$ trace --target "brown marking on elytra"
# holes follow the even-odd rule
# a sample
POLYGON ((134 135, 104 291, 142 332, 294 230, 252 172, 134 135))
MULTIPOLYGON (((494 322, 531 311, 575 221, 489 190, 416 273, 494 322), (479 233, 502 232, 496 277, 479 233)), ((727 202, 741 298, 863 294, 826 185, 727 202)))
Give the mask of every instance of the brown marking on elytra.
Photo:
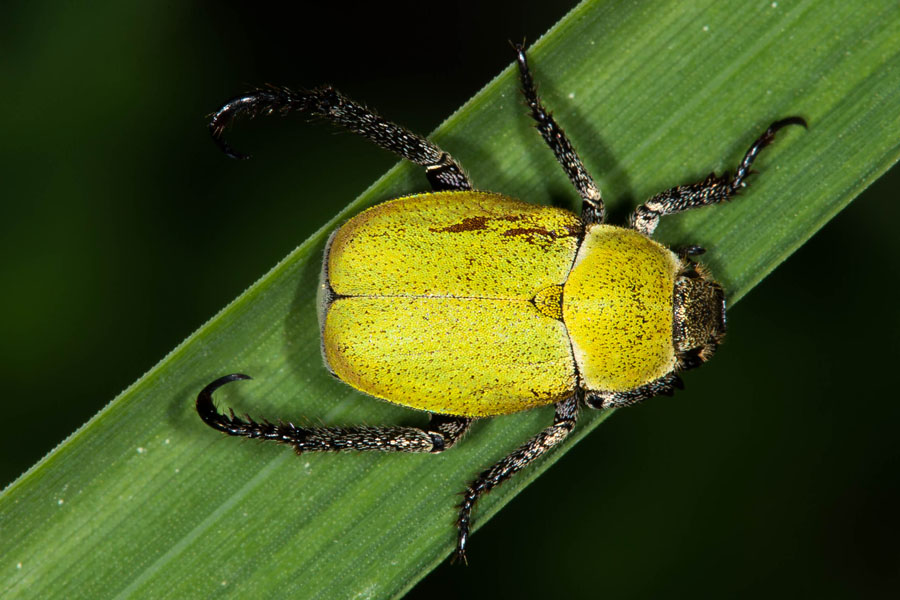
MULTIPOLYGON (((583 232, 579 226, 565 225, 561 229, 552 230, 542 227, 512 227, 508 229, 496 228, 496 233, 505 237, 523 237, 526 243, 546 249, 550 247, 555 240, 567 237, 580 237, 583 232)), ((500 222, 530 224, 534 222, 528 215, 520 214, 518 215, 488 216, 481 215, 463 218, 460 222, 443 227, 430 227, 429 231, 435 233, 454 233, 471 232, 494 229, 496 223, 500 222)))
POLYGON ((547 236, 553 239, 559 237, 555 232, 551 232, 544 228, 515 228, 503 232, 502 235, 507 236, 522 235, 528 237, 535 235, 547 236))
POLYGON ((486 224, 487 218, 482 216, 464 218, 461 222, 446 227, 438 228, 433 227, 429 228, 429 232, 440 233, 457 233, 469 231, 483 230, 487 228, 486 224))
POLYGON ((565 225, 564 227, 566 230, 566 237, 574 237, 579 238, 583 233, 583 228, 579 225, 580 226, 565 225))
POLYGON ((429 232, 440 233, 458 233, 462 232, 484 230, 488 229, 488 221, 504 221, 513 222, 521 220, 522 216, 505 216, 497 217, 475 216, 464 218, 461 222, 441 228, 429 228, 429 232))
POLYGON ((552 231, 545 228, 533 227, 535 228, 515 228, 507 230, 500 234, 504 236, 523 236, 528 244, 540 246, 546 248, 555 240, 566 237, 577 237, 578 233, 574 228, 566 227, 564 232, 556 231, 552 231))

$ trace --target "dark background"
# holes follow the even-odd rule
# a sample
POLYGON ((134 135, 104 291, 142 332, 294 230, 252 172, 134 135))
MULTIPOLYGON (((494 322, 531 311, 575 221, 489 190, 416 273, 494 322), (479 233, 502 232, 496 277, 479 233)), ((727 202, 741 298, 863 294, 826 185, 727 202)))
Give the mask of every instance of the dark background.
MULTIPOLYGON (((419 132, 429 132, 512 60, 507 40, 535 39, 575 3, 572 2, 403 2, 356 7, 335 3, 290 10, 233 2, 94 3, 90 9, 53 2, 7 2, 0 28, 0 171, 4 193, 0 240, 0 297, 4 432, 0 438, 0 485, 6 485, 55 446, 384 172, 395 159, 350 136, 298 120, 263 119, 241 129, 235 140, 257 158, 240 164, 224 159, 207 139, 204 115, 249 85, 267 82, 306 85, 328 82, 419 132), (301 187, 319 203, 297 203, 294 191, 301 187)), ((619 413, 527 490, 475 536, 468 568, 441 566, 411 593, 411 597, 505 596, 552 597, 768 596, 877 597, 896 594, 900 570, 897 424, 900 416, 896 387, 898 255, 895 230, 900 173, 896 169, 874 185, 730 312, 730 338, 712 363, 686 377, 689 391, 619 413)))

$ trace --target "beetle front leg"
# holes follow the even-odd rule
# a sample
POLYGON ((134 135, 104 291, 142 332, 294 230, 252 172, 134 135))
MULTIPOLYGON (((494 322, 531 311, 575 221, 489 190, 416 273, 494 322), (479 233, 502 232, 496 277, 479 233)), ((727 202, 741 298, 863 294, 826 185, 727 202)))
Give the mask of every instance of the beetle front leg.
POLYGON ((749 148, 734 175, 717 176, 713 172, 703 181, 692 184, 678 186, 665 191, 653 197, 636 209, 630 219, 631 226, 642 234, 649 236, 655 231, 661 216, 672 214, 699 207, 715 204, 726 201, 732 197, 742 188, 746 186, 746 177, 753 173, 750 168, 761 150, 772 143, 777 131, 789 125, 800 125, 807 127, 805 119, 795 116, 774 122, 767 129, 749 148))
POLYGON ((470 531, 472 511, 479 497, 505 481, 564 440, 574 427, 577 419, 578 397, 577 393, 571 397, 558 403, 556 407, 554 423, 503 459, 482 473, 465 489, 463 502, 459 505, 458 536, 456 554, 456 559, 466 562, 465 552, 470 531))
POLYGON ((215 390, 232 381, 249 379, 247 375, 233 374, 217 379, 209 384, 199 393, 196 403, 197 412, 207 425, 229 435, 274 441, 292 446, 298 454, 309 452, 354 450, 359 451, 385 451, 438 453, 450 448, 466 433, 471 422, 469 418, 433 414, 428 428, 402 427, 372 427, 368 426, 303 428, 284 422, 272 423, 265 420, 258 422, 248 416, 243 419, 237 417, 230 409, 228 415, 219 413, 213 404, 212 395, 215 390))
POLYGON ((470 190, 472 186, 459 164, 448 154, 434 144, 403 127, 385 119, 374 112, 348 98, 329 85, 311 90, 294 90, 284 87, 271 86, 254 90, 228 102, 213 115, 209 124, 209 129, 215 143, 230 157, 240 159, 250 158, 233 150, 223 137, 224 130, 239 114, 252 117, 277 113, 283 115, 293 112, 300 112, 323 118, 364 137, 381 147, 425 168, 427 178, 435 191, 450 190, 470 190))
POLYGON ((538 130, 582 198, 582 218, 585 222, 596 223, 603 222, 605 214, 601 193, 565 134, 542 104, 536 90, 532 76, 528 66, 524 46, 516 44, 514 48, 516 52, 522 90, 538 130))
POLYGON ((587 394, 585 398, 585 405, 590 408, 597 409, 621 408, 633 405, 650 398, 660 395, 672 396, 676 389, 684 389, 684 383, 678 374, 672 372, 656 380, 632 390, 617 392, 592 392, 587 394))

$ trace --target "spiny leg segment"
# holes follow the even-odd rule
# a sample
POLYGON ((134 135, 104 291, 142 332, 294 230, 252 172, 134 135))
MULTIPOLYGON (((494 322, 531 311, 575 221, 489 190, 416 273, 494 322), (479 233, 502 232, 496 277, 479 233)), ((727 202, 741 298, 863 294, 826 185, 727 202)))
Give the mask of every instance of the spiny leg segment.
POLYGON ((232 374, 220 378, 210 383, 198 394, 196 408, 203 421, 211 427, 229 435, 274 441, 292 446, 298 454, 308 452, 353 450, 360 451, 386 451, 439 453, 453 446, 467 431, 471 422, 469 418, 432 415, 428 428, 402 427, 374 427, 368 426, 303 428, 285 422, 272 423, 265 420, 258 422, 246 415, 243 419, 236 416, 231 409, 227 415, 218 412, 213 403, 212 395, 215 390, 231 381, 251 379, 244 374, 232 374))
POLYGON ((789 125, 800 125, 807 127, 806 121, 802 117, 794 116, 773 122, 767 129, 749 148, 733 176, 726 174, 719 176, 712 173, 702 182, 678 186, 665 191, 653 197, 637 208, 630 219, 631 226, 639 232, 647 236, 653 235, 661 216, 672 214, 698 207, 720 203, 728 200, 736 194, 746 185, 746 177, 753 173, 751 166, 762 149, 771 144, 777 131, 789 125))
POLYGON ((516 53, 522 89, 533 119, 537 122, 537 128, 583 200, 582 218, 585 222, 598 223, 603 222, 605 215, 601 193, 565 134, 542 104, 539 97, 527 62, 525 48, 517 43, 514 47, 516 53))
POLYGON ((503 459, 479 475, 465 490, 463 502, 459 505, 458 532, 456 558, 463 562, 467 561, 465 554, 471 525, 472 511, 479 498, 526 467, 546 452, 562 442, 575 427, 580 394, 576 393, 572 397, 557 403, 553 425, 547 428, 503 459))
POLYGON ((425 167, 427 177, 434 191, 451 190, 471 190, 472 186, 459 164, 448 154, 432 143, 401 126, 386 120, 364 106, 353 101, 328 85, 311 90, 294 90, 284 87, 269 86, 257 89, 229 101, 213 115, 209 124, 210 133, 220 149, 232 158, 245 159, 250 157, 234 150, 223 137, 224 130, 239 114, 252 117, 277 113, 283 116, 293 112, 300 112, 323 118, 364 137, 381 147, 392 152, 413 163, 425 167))

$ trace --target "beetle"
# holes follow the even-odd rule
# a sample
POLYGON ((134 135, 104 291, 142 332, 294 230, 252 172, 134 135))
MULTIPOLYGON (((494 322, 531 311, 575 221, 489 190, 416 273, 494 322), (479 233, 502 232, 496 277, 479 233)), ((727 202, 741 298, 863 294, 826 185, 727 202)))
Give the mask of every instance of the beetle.
POLYGON ((684 387, 677 373, 706 363, 720 344, 726 331, 725 294, 708 269, 693 259, 705 250, 697 245, 673 250, 651 239, 661 216, 725 202, 745 187, 753 162, 782 127, 808 124, 798 115, 773 122, 751 145, 733 174, 715 175, 664 191, 637 207, 624 227, 607 224, 600 191, 564 133, 539 99, 523 46, 514 45, 521 88, 535 125, 582 199, 581 217, 562 209, 530 204, 492 192, 475 190, 458 162, 431 142, 387 120, 328 86, 305 91, 269 86, 232 99, 213 115, 209 127, 214 141, 229 157, 246 159, 226 142, 222 132, 236 117, 299 112, 329 120, 424 168, 433 191, 389 200, 352 217, 332 234, 325 248, 318 298, 322 356, 328 371, 352 387, 371 396, 430 413, 427 427, 304 427, 220 413, 213 404, 213 392, 226 383, 250 377, 237 373, 215 379, 198 394, 195 407, 205 423, 226 434, 275 441, 293 446, 296 452, 354 450, 440 453, 456 444, 477 418, 508 414, 543 405, 555 404, 554 423, 475 478, 465 489, 459 509, 456 557, 464 562, 474 507, 479 498, 561 442, 575 427, 579 409, 617 409, 684 387))

